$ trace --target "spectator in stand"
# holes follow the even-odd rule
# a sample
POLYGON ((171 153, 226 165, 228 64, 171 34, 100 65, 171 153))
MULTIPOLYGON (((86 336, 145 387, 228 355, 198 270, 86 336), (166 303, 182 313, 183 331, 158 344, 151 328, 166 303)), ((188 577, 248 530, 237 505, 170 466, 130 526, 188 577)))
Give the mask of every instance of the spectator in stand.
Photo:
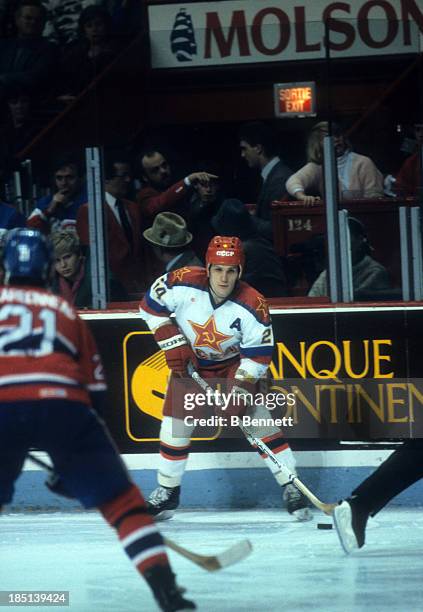
MULTIPOLYGON (((189 203, 189 209, 187 217, 188 227, 193 234, 192 248, 200 259, 204 262, 207 248, 210 241, 215 234, 215 231, 211 223, 212 217, 216 214, 224 199, 220 178, 212 179, 207 183, 199 183, 195 186, 194 191, 189 203)), ((218 164, 212 161, 205 161, 200 163, 198 167, 209 173, 220 177, 221 170, 218 164)))
POLYGON ((73 101, 78 94, 104 70, 117 55, 122 46, 118 39, 113 35, 112 20, 107 10, 101 6, 90 5, 81 12, 78 22, 78 39, 70 44, 64 51, 60 69, 61 81, 58 87, 61 94, 58 99, 65 102, 73 101))
MULTIPOLYGON (((383 197, 384 193, 383 176, 371 159, 365 156, 352 152, 350 143, 338 125, 333 123, 332 130, 338 173, 338 186, 340 199, 357 198, 376 198, 383 197)), ((306 205, 310 205, 320 200, 324 193, 323 160, 323 138, 329 134, 328 122, 318 122, 312 129, 307 143, 307 155, 308 163, 289 178, 286 183, 286 188, 289 194, 306 205)))
POLYGON ((45 34, 49 40, 58 44, 62 47, 68 44, 76 39, 78 34, 78 19, 82 10, 86 7, 93 4, 102 4, 102 0, 46 0, 47 16, 45 34))
POLYGON ((38 201, 35 208, 29 216, 27 222, 27 226, 41 231, 45 234, 62 229, 75 228, 77 213, 80 206, 87 201, 86 191, 82 171, 77 161, 73 159, 64 159, 59 161, 53 171, 54 181, 54 194, 45 196, 38 201))
POLYGON ((253 218, 241 201, 236 199, 226 199, 222 204, 217 213, 212 220, 212 224, 217 234, 236 236, 241 240, 245 255, 245 266, 242 275, 242 279, 266 297, 281 297, 287 295, 287 284, 281 261, 268 240, 259 234, 253 218))
POLYGON ((187 205, 186 201, 190 194, 192 189, 196 188, 199 184, 206 185, 212 180, 219 178, 215 175, 204 171, 191 173, 183 179, 173 184, 170 165, 164 155, 153 147, 140 153, 141 175, 143 185, 136 198, 140 208, 143 223, 150 224, 157 213, 171 209, 186 217, 188 213, 186 209, 187 205))
POLYGON ((32 109, 32 99, 23 87, 20 91, 6 99, 7 107, 7 112, 0 127, 0 165, 11 170, 14 169, 17 162, 15 155, 25 147, 32 139, 41 127, 40 123, 34 116, 32 109))
POLYGON ((414 131, 417 148, 415 152, 404 161, 396 177, 394 188, 395 194, 402 196, 406 196, 413 197, 417 195, 422 195, 423 181, 421 175, 421 151, 423 144, 423 123, 416 123, 414 126, 414 131))
POLYGON ((40 97, 46 92, 52 74, 57 74, 57 61, 58 51, 56 46, 47 41, 42 35, 44 29, 46 17, 46 10, 41 0, 19 0, 14 10, 14 23, 16 30, 16 35, 11 38, 0 39, 0 99, 12 96, 23 87, 33 95, 40 97))
MULTIPOLYGON (((389 275, 385 267, 371 257, 372 248, 369 244, 365 229, 362 223, 357 219, 353 217, 349 217, 348 222, 350 234, 353 283, 354 297, 359 299, 361 291, 366 297, 374 291, 377 298, 377 291, 391 289, 391 284, 389 279, 389 275)), ((328 295, 327 271, 323 270, 312 286, 308 294, 311 297, 319 297, 328 295)))
MULTIPOLYGON (((105 193, 104 208, 106 217, 107 235, 107 248, 110 270, 128 293, 134 293, 142 291, 145 286, 144 281, 146 273, 141 241, 141 214, 138 205, 127 198, 133 179, 131 164, 125 156, 112 151, 106 155, 104 165, 105 193)), ((79 208, 77 218, 77 231, 84 248, 89 246, 88 202, 79 208)))
POLYGON ((255 221, 259 234, 273 242, 273 234, 271 216, 271 201, 286 199, 287 195, 285 184, 292 171, 289 167, 285 165, 278 155, 278 149, 274 130, 264 123, 258 122, 252 122, 242 126, 239 133, 239 138, 241 154, 250 168, 260 171, 263 182, 257 200, 255 214, 255 221))
POLYGON ((155 218, 152 227, 147 229, 143 233, 144 238, 153 246, 156 257, 164 266, 160 273, 167 273, 180 268, 196 266, 203 267, 202 263, 193 250, 188 246, 192 243, 193 235, 188 231, 186 222, 180 215, 170 212, 164 212, 158 214, 155 218))
MULTIPOLYGON (((115 31, 123 38, 133 37, 139 32, 141 27, 142 13, 143 6, 141 0, 46 0, 48 13, 45 34, 50 40, 61 45, 66 45, 76 40, 78 36, 78 20, 81 13, 84 9, 92 5, 104 7, 111 14, 115 31)), ((6 0, 0 0, 0 7, 2 2, 6 0)))
MULTIPOLYGON (((78 235, 74 230, 62 230, 51 234, 51 241, 53 248, 53 254, 55 273, 52 284, 52 291, 64 298, 76 308, 92 308, 92 296, 90 262, 90 258, 83 255, 78 235)), ((125 301, 129 298, 122 287, 112 276, 109 277, 110 301, 125 301)))

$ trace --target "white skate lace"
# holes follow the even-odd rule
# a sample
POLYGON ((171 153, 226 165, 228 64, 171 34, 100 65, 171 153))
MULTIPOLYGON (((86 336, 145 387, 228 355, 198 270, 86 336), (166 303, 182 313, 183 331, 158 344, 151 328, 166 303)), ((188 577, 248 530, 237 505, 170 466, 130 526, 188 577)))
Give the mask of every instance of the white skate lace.
POLYGON ((171 490, 163 487, 157 487, 151 494, 148 500, 148 501, 151 505, 158 506, 163 502, 167 501, 169 498, 171 494, 171 490))
POLYGON ((292 503, 298 503, 302 501, 303 501, 303 496, 299 490, 293 485, 292 484, 288 484, 285 488, 285 497, 292 503))

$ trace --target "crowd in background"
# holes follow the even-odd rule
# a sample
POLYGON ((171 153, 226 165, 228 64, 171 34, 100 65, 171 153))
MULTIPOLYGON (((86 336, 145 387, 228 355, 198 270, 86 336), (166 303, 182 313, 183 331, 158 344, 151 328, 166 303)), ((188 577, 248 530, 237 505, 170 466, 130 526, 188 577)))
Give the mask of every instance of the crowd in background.
POLYGON ((14 156, 25 147, 42 127, 69 104, 75 101, 79 94, 103 72, 140 31, 141 17, 141 3, 131 0, 18 0, 11 2, 0 1, 0 166, 10 167, 14 156))
MULTIPOLYGON (((109 301, 135 300, 159 274, 189 265, 203 265, 206 247, 211 237, 216 234, 237 236, 242 240, 247 257, 243 279, 267 297, 291 296, 295 281, 289 259, 275 251, 271 207, 273 201, 290 199, 293 206, 315 206, 324 196, 322 177, 322 142, 329 129, 327 122, 318 122, 310 132, 305 165, 294 173, 279 156, 275 132, 265 122, 253 122, 241 125, 233 141, 240 157, 249 169, 259 177, 258 189, 247 202, 241 201, 230 184, 222 179, 222 168, 218 160, 201 160, 192 171, 181 177, 175 176, 172 161, 165 152, 152 144, 130 155, 122 149, 105 149, 103 170, 109 291, 109 301)), ((51 236, 56 258, 54 288, 79 307, 91 306, 89 215, 84 163, 73 155, 55 160, 52 170, 52 187, 49 193, 37 200, 26 218, 9 203, 3 202, 0 207, 0 225, 4 230, 26 225, 51 236)), ((341 199, 353 192, 356 198, 385 198, 383 176, 371 159, 353 152, 351 143, 339 125, 333 124, 334 142, 341 199)), ((354 288, 358 293, 389 289, 392 285, 389 273, 378 260, 366 236, 366 229, 360 221, 350 217, 350 226, 354 288)), ((308 275, 304 293, 314 297, 328 295, 324 236, 312 235, 314 271, 308 275)))

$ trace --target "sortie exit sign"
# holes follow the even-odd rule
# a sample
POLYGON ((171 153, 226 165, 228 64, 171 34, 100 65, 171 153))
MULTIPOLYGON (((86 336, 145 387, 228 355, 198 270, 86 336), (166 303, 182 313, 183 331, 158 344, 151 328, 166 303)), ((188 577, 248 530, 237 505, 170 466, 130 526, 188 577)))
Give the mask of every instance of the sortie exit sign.
POLYGON ((298 83, 280 83, 274 84, 274 95, 275 115, 282 118, 293 117, 313 116, 316 115, 316 95, 314 82, 300 82, 298 83))

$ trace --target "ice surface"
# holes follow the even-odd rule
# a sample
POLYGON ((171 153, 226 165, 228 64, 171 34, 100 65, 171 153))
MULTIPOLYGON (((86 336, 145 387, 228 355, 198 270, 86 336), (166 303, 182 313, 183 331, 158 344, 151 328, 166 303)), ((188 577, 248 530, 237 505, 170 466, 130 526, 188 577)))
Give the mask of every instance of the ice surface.
MULTIPOLYGON (((369 523, 366 548, 348 558, 341 549, 334 530, 317 530, 316 522, 330 522, 329 518, 316 511, 313 522, 298 523, 282 510, 214 511, 180 512, 170 521, 160 524, 163 533, 184 546, 202 554, 214 554, 240 539, 250 538, 254 551, 246 560, 221 572, 210 574, 174 553, 169 553, 180 584, 186 587, 201 612, 421 612, 423 608, 423 510, 396 508, 383 511, 369 523)), ((0 607, 0 610, 27 610, 47 612, 54 609, 76 612, 152 612, 157 610, 149 589, 133 568, 120 546, 114 533, 96 513, 65 513, 35 514, 5 514, 0 517, 0 590, 70 590, 70 607, 0 607)))

